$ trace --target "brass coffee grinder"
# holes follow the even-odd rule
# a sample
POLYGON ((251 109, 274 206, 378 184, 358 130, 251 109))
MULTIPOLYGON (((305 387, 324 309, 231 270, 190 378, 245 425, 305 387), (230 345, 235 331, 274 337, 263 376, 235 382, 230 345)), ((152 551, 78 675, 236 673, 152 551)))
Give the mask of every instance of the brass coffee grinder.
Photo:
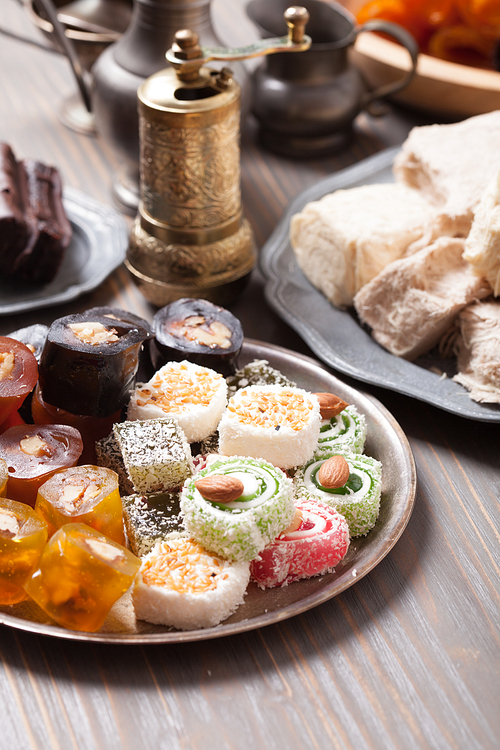
POLYGON ((247 47, 233 49, 200 47, 196 33, 189 30, 178 31, 171 49, 165 54, 172 67, 150 76, 138 89, 140 152, 140 199, 139 210, 131 234, 125 263, 142 293, 154 305, 160 307, 182 297, 201 297, 222 305, 230 304, 242 290, 256 262, 257 254, 251 227, 242 214, 240 179, 240 88, 227 67, 217 70, 204 66, 209 60, 234 61, 285 51, 302 51, 310 46, 311 40, 304 32, 309 15, 304 7, 290 7, 284 15, 288 28, 288 36, 261 40, 247 47))

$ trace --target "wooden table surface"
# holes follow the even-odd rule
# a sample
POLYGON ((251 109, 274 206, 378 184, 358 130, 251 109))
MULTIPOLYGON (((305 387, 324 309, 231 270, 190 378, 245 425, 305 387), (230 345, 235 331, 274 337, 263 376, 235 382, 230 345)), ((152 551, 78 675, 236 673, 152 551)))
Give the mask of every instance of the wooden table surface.
MULTIPOLYGON (((133 646, 82 643, 41 636, 0 626, 0 748, 83 748, 235 749, 274 748, 354 749, 449 748, 477 749, 498 748, 500 735, 499 562, 499 426, 469 421, 398 394, 350 381, 352 385, 375 396, 390 410, 408 437, 416 461, 418 481, 415 509, 399 542, 373 571, 334 599, 279 624, 220 639, 180 644, 133 646)), ((0 140, 10 143, 19 157, 29 156, 59 166, 65 183, 111 205, 110 182, 117 160, 100 138, 79 135, 62 125, 57 115, 64 99, 76 90, 67 61, 59 55, 19 40, 18 36, 45 43, 28 22, 17 0, 1 0, 0 27, 12 33, 0 36, 0 140)), ((379 120, 360 114, 352 144, 342 152, 323 160, 294 161, 265 153, 256 145, 254 123, 245 122, 242 149, 242 182, 244 210, 262 247, 291 199, 309 185, 388 146, 402 143, 412 125, 427 123, 426 117, 393 109, 379 120)), ((1 335, 34 322, 49 323, 60 316, 100 304, 120 305, 150 320, 154 311, 133 285, 121 266, 99 288, 67 305, 0 318, 1 335)), ((242 321, 247 336, 310 354, 304 342, 268 307, 263 294, 263 278, 257 269, 248 288, 231 309, 242 321)), ((244 14, 242 0, 213 0, 214 22, 225 42, 231 30, 243 43, 253 31, 244 14)))

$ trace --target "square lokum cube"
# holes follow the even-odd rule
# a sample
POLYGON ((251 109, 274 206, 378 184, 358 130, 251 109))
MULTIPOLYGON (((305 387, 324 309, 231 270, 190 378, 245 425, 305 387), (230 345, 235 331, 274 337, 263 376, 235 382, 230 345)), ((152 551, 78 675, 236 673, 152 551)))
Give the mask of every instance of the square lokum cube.
POLYGON ((190 447, 182 430, 173 417, 130 421, 114 424, 113 431, 122 455, 126 470, 136 492, 147 494, 172 490, 180 486, 193 472, 193 463, 190 447))
POLYGON ((126 495, 131 494, 135 491, 126 469, 121 451, 113 430, 109 435, 96 442, 95 447, 97 464, 115 471, 118 476, 120 495, 126 495))
POLYGON ((165 492, 146 495, 138 493, 126 496, 122 498, 124 521, 130 547, 137 556, 141 557, 150 552, 157 542, 165 540, 171 534, 184 531, 183 523, 181 518, 179 505, 180 493, 174 492, 165 492))

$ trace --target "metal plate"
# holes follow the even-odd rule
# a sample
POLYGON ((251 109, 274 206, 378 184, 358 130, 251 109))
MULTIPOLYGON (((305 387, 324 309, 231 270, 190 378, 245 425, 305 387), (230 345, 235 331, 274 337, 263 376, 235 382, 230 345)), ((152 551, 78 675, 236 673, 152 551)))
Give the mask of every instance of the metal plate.
POLYGON ((12 314, 62 304, 96 288, 115 268, 123 262, 128 241, 128 230, 124 219, 116 210, 72 188, 65 188, 63 201, 66 212, 72 226, 73 232, 71 243, 65 253, 60 269, 52 282, 43 286, 34 286, 0 281, 0 315, 12 314))
POLYGON ((330 599, 351 586, 368 573, 386 556, 402 534, 413 508, 416 488, 416 475, 413 457, 409 444, 399 425, 387 410, 375 399, 344 384, 314 360, 281 348, 246 340, 239 363, 243 365, 254 359, 266 359, 300 386, 314 392, 333 392, 359 409, 367 417, 368 437, 365 451, 383 463, 383 480, 381 510, 376 526, 364 537, 352 540, 348 553, 334 573, 294 583, 282 588, 263 590, 250 583, 244 603, 230 618, 217 627, 187 631, 175 631, 135 620, 130 600, 125 597, 114 607, 101 631, 94 633, 82 633, 63 629, 49 622, 43 612, 32 602, 0 608, 0 623, 22 630, 73 640, 128 644, 173 643, 210 639, 251 630, 284 620, 314 607, 330 599))
POLYGON ((455 372, 455 361, 432 354, 423 356, 412 362, 396 357, 381 347, 359 324, 354 310, 343 311, 333 306, 306 278, 298 266, 289 239, 290 218, 308 203, 336 190, 363 185, 393 182, 392 166, 394 158, 399 149, 392 147, 353 166, 329 176, 295 198, 261 251, 260 258, 261 269, 267 278, 265 293, 270 306, 300 335, 318 357, 336 370, 359 380, 386 388, 410 396, 466 418, 488 422, 500 422, 500 405, 477 403, 471 400, 465 388, 450 378, 455 372), (442 377, 439 373, 446 373, 447 377, 442 377))

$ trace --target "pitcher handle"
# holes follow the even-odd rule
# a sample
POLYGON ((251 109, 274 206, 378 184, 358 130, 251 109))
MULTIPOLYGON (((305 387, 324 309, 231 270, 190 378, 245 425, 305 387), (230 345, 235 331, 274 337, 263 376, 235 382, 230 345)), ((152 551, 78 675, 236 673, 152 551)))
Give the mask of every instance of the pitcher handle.
POLYGON ((356 38, 361 32, 370 31, 383 32, 393 36, 408 52, 411 58, 412 67, 406 74, 396 81, 384 84, 366 94, 363 106, 365 107, 377 99, 385 98, 402 90, 411 82, 416 73, 419 48, 417 43, 413 36, 400 25, 387 21, 379 19, 373 19, 356 28, 355 33, 356 38))

